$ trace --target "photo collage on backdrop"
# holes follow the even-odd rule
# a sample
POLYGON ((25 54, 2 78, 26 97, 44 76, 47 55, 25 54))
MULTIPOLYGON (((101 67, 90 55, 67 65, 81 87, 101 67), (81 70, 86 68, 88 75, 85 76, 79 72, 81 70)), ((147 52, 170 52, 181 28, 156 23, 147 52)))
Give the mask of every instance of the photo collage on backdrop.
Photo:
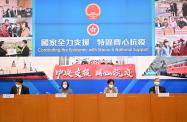
MULTIPOLYGON (((32 21, 33 15, 32 0, 1 0, 0 3, 0 64, 5 64, 0 66, 0 80, 20 78, 33 80, 36 79, 50 79, 48 80, 68 79, 76 80, 82 79, 89 80, 100 79, 153 79, 158 76, 162 79, 182 79, 187 78, 187 0, 155 0, 155 33, 155 40, 151 40, 152 43, 155 42, 152 55, 144 56, 143 48, 131 56, 126 47, 124 48, 115 48, 115 46, 104 49, 97 48, 100 51, 98 56, 92 55, 85 55, 85 53, 79 53, 79 55, 65 55, 57 50, 50 50, 49 55, 35 56, 37 52, 34 48, 35 44, 37 45, 40 41, 33 37, 34 33, 32 23, 37 23, 32 21), (121 52, 109 53, 111 51, 117 51, 121 52), (53 51, 58 51, 53 56, 53 51), (111 49, 107 55, 107 49, 111 49), (126 51, 124 56, 122 51, 126 51)), ((84 9, 86 21, 96 22, 102 14, 102 9, 96 4, 90 4, 84 9)), ((101 27, 93 25, 85 30, 87 35, 90 39, 95 39, 96 35, 102 33, 101 27), (97 31, 97 34, 94 32, 97 31)), ((113 42, 109 39, 102 43, 119 44, 120 40, 113 40, 113 42)), ((146 42, 138 42, 134 43, 130 46, 140 47, 145 43, 149 47, 146 42)), ((47 42, 44 40, 40 45, 55 45, 55 42, 47 42)), ((72 32, 67 26, 73 27, 70 23, 66 25, 62 24, 68 31, 72 32)), ((70 51, 69 54, 73 54, 73 46, 69 46, 70 51)), ((81 42, 88 46, 89 44, 86 39, 81 42)), ((94 52, 95 48, 91 47, 90 51, 94 52)), ((125 42, 126 46, 132 42, 125 42)), ((70 43, 72 41, 65 42, 60 44, 70 43)), ((66 49, 64 48, 65 54, 68 54, 66 49)), ((78 44, 78 40, 72 43, 78 44)), ((67 21, 64 19, 59 17, 63 21, 67 21)), ((97 44, 103 44, 97 41, 97 44)), ((74 27, 79 28, 78 25, 74 27)), ((45 20, 39 19, 43 21, 45 20)))
POLYGON ((1 0, 0 3, 0 57, 22 57, 31 56, 32 54, 32 0, 1 0))

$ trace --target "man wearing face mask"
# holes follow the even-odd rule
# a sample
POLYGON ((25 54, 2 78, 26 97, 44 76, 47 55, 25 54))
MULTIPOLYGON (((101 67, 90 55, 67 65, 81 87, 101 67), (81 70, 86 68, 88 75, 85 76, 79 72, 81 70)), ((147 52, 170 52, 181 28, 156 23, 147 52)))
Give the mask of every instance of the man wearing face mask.
POLYGON ((16 85, 11 88, 10 94, 15 94, 19 95, 24 94, 30 94, 29 89, 29 88, 23 85, 23 80, 21 79, 16 79, 16 85))
POLYGON ((149 93, 156 93, 157 94, 162 93, 166 93, 166 91, 164 87, 160 86, 160 80, 161 79, 157 78, 154 80, 154 86, 149 89, 149 93))
POLYGON ((164 40, 163 44, 164 44, 162 48, 161 49, 161 56, 171 56, 171 48, 169 44, 169 41, 168 40, 164 40))
POLYGON ((68 94, 72 94, 73 93, 72 89, 69 88, 69 84, 68 81, 64 80, 65 81, 62 81, 61 85, 62 91, 61 89, 61 93, 68 94))
POLYGON ((115 83, 113 79, 109 79, 107 82, 108 86, 104 89, 104 94, 109 93, 118 93, 118 91, 117 87, 114 86, 114 82, 115 83))
POLYGON ((20 49, 21 49, 21 51, 19 55, 17 56, 29 56, 29 51, 30 51, 27 45, 27 40, 23 40, 22 43, 22 45, 17 47, 20 49))

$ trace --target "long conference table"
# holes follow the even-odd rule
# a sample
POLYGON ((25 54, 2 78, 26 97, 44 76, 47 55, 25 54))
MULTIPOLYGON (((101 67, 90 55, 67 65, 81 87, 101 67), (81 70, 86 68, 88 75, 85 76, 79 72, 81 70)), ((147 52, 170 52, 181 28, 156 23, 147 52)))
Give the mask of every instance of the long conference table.
POLYGON ((102 94, 83 94, 69 95, 65 98, 55 97, 55 94, 51 95, 17 95, 13 98, 2 98, 2 94, 0 97, 0 122, 187 122, 187 94, 172 94, 168 97, 159 97, 154 94, 118 94, 118 97, 114 98, 109 98, 102 94))

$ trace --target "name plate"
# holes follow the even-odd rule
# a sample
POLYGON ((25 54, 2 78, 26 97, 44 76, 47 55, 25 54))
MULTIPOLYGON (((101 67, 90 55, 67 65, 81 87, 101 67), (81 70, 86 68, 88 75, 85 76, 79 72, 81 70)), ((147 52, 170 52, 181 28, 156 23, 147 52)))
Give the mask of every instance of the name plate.
POLYGON ((66 98, 67 96, 67 94, 62 93, 59 93, 55 94, 55 97, 58 98, 66 98))
POLYGON ((170 97, 169 93, 160 93, 159 92, 158 97, 170 97))
POLYGON ((14 94, 3 94, 2 98, 9 99, 10 99, 14 98, 14 94))
POLYGON ((117 97, 118 94, 116 93, 106 93, 106 97, 117 97))

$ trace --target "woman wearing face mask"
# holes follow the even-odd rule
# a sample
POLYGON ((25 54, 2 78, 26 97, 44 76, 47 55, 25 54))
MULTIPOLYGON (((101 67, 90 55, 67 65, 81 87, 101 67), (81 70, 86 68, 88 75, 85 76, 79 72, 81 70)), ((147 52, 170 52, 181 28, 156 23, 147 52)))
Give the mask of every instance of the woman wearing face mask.
POLYGON ((62 81, 61 85, 62 91, 61 89, 61 93, 70 94, 74 93, 71 91, 73 90, 69 88, 69 84, 68 81, 64 80, 65 81, 62 81))
POLYGON ((155 78, 154 82, 154 86, 149 89, 149 93, 156 93, 157 94, 162 93, 166 93, 166 91, 164 87, 160 86, 160 79, 159 78, 155 78))
POLYGON ((114 80, 113 79, 109 79, 107 83, 109 85, 104 89, 104 93, 118 93, 118 91, 117 87, 114 86, 114 80))

